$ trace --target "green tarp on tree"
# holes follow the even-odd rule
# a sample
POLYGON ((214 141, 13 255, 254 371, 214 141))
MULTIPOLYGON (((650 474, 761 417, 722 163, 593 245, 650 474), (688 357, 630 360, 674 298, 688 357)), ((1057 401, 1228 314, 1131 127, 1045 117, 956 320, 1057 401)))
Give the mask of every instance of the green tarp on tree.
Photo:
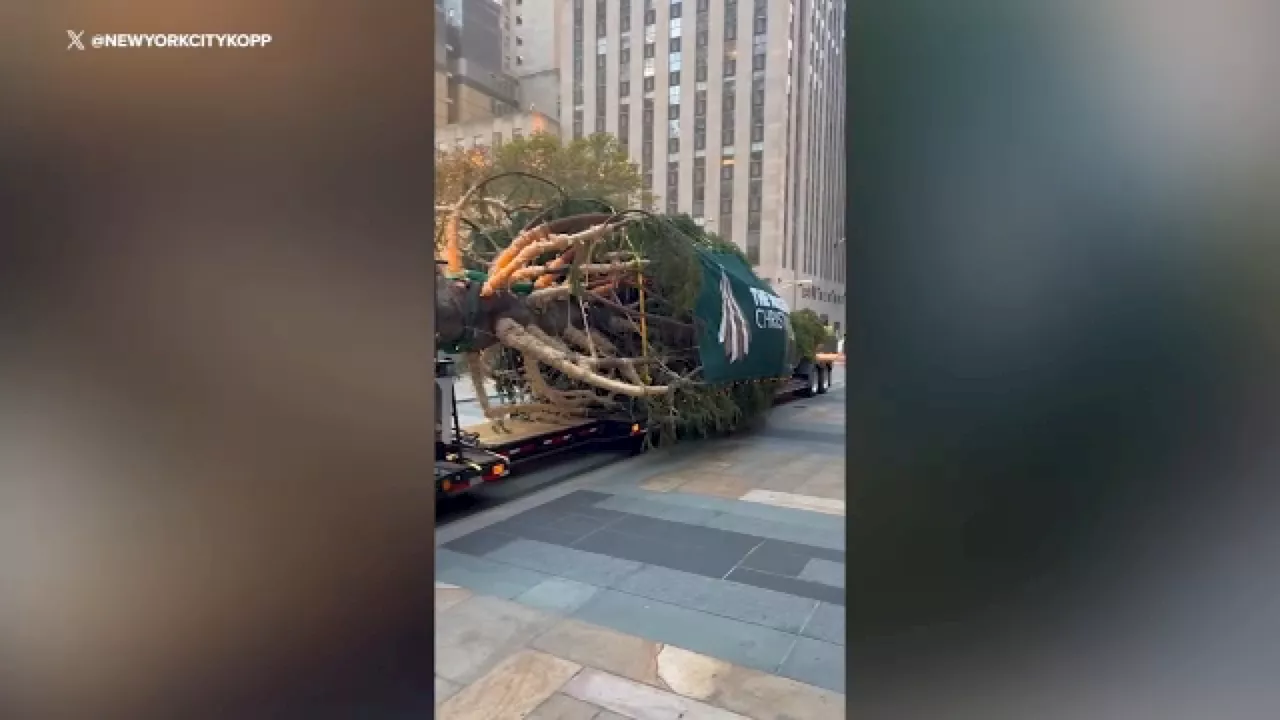
POLYGON ((791 332, 787 304, 755 275, 747 264, 737 255, 711 252, 698 248, 697 253, 702 271, 701 288, 695 306, 695 314, 701 321, 698 342, 703 381, 711 384, 789 376, 792 366, 789 337, 791 332))

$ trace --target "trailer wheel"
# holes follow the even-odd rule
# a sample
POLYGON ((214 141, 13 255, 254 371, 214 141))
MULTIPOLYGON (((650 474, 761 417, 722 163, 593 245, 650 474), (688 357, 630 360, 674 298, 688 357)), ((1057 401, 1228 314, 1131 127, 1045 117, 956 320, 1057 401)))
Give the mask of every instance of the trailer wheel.
POLYGON ((806 384, 804 388, 799 392, 801 396, 807 398, 813 397, 819 392, 820 376, 820 372, 816 366, 811 365, 807 373, 806 384))
POLYGON ((649 444, 647 441, 647 434, 642 434, 627 441, 630 443, 629 452, 629 456, 637 456, 646 453, 649 449, 649 444))
POLYGON ((831 369, 827 367, 820 367, 818 374, 819 375, 817 393, 820 394, 825 394, 829 390, 831 379, 831 369))

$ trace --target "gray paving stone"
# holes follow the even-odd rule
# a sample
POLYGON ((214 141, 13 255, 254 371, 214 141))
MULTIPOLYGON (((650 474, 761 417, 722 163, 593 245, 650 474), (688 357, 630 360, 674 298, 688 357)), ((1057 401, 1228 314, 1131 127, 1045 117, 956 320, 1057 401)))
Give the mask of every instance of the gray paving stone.
MULTIPOLYGON (((836 531, 813 526, 778 522, 756 517, 727 514, 720 514, 704 523, 709 527, 795 543, 826 548, 843 552, 845 548, 845 534, 843 529, 836 531)), ((819 512, 811 515, 820 516, 819 512)))
POLYGON ((570 615, 588 601, 600 588, 596 586, 571 580, 553 577, 540 583, 527 591, 516 597, 515 601, 553 614, 570 615))
POLYGON ((488 595, 506 599, 515 598, 550 577, 546 574, 444 549, 439 547, 436 552, 435 580, 469 589, 480 595, 488 595))
POLYGON ((486 527, 486 530, 497 531, 513 536, 561 545, 568 545, 604 527, 610 521, 569 513, 551 515, 526 512, 486 527))
POLYGON ((796 493, 797 489, 808 482, 809 477, 799 476, 792 476, 780 475, 775 473, 761 480, 758 487, 763 490, 768 490, 780 492, 796 493))
POLYGON ((643 499, 648 501, 681 507, 709 510, 714 514, 718 514, 735 501, 704 495, 684 493, 656 493, 636 487, 620 487, 611 490, 612 494, 618 497, 643 499))
POLYGON ((603 500, 607 500, 610 494, 588 490, 576 490, 572 492, 543 504, 541 507, 576 508, 588 508, 603 500))
POLYGON ((693 547, 737 551, 743 556, 759 545, 766 539, 747 534, 731 532, 708 527, 638 515, 628 515, 608 527, 609 531, 649 538, 654 538, 693 547))
POLYGON ((803 580, 821 583, 829 586, 841 588, 845 587, 846 566, 842 563, 835 563, 821 559, 811 559, 797 578, 803 580))
POLYGON ((842 564, 846 562, 846 554, 843 550, 839 550, 773 539, 766 540, 765 546, 811 558, 818 558, 842 564))
POLYGON ((797 637, 777 630, 612 590, 603 590, 573 615, 577 619, 659 642, 667 643, 743 666, 772 673, 784 659, 797 637))
POLYGON ((639 569, 640 563, 576 549, 564 547, 532 540, 518 539, 486 555, 488 559, 543 573, 602 587, 610 587, 616 582, 639 569))
POLYGON ((795 553, 783 548, 773 541, 765 541, 748 555, 741 563, 742 567, 778 575, 792 577, 798 577, 805 567, 813 558, 807 555, 795 553))
POLYGON ((704 524, 718 515, 716 511, 690 505, 684 505, 668 502, 663 502, 644 498, 616 495, 597 504, 598 508, 697 525, 704 524))
POLYGON ((828 532, 841 537, 845 534, 846 522, 845 517, 811 511, 752 502, 729 500, 724 512, 728 514, 766 521, 772 523, 793 525, 828 532))
POLYGON ((794 440, 808 443, 835 444, 843 446, 847 444, 847 434, 842 432, 831 432, 828 425, 788 422, 786 427, 775 426, 771 425, 751 434, 755 437, 784 440, 794 440))
POLYGON ((516 515, 513 519, 541 524, 558 522, 560 518, 568 516, 579 518, 588 518, 601 522, 609 522, 622 517, 622 513, 596 508, 593 504, 611 496, 606 494, 591 492, 587 497, 575 498, 576 493, 544 503, 516 515))
MULTIPOLYGON (((769 539, 752 551, 742 562, 742 567, 772 574, 798 578, 812 560, 819 559, 835 565, 843 566, 845 562, 845 552, 769 539)), ((842 587, 844 571, 842 566, 840 572, 842 580, 837 586, 842 587)))
MULTIPOLYGON (((667 505, 684 508, 693 508, 714 513, 710 518, 718 518, 721 513, 749 519, 741 526, 748 527, 755 519, 827 531, 835 536, 844 537, 846 523, 844 518, 810 511, 688 493, 655 493, 637 488, 623 488, 616 491, 618 496, 644 500, 650 504, 667 505)), ((696 518, 707 517, 705 512, 686 519, 675 517, 665 518, 691 524, 710 525, 709 520, 700 520, 696 518)), ((654 517, 664 517, 657 512, 622 511, 654 517)), ((747 529, 744 534, 760 535, 747 529)), ((615 503, 610 503, 608 507, 623 507, 615 503)))
POLYGON ((731 548, 718 548, 696 547, 650 537, 643 537, 618 533, 606 529, 589 536, 575 544, 574 548, 649 565, 655 565, 714 578, 722 578, 742 560, 748 551, 731 548))
POLYGON ((442 616, 435 626, 435 674, 445 679, 465 686, 482 676, 508 656, 559 621, 558 617, 511 602, 491 597, 477 596, 455 607, 442 616))
POLYGON ((434 679, 434 701, 437 706, 447 700, 461 690, 462 686, 458 684, 437 676, 434 679))
POLYGON ((482 556, 517 539, 517 537, 511 534, 497 531, 490 527, 469 533, 447 543, 443 547, 449 550, 475 556, 482 556))
POLYGON ((660 567, 646 567, 617 584, 614 588, 620 591, 680 606, 775 629, 789 633, 798 633, 809 619, 818 603, 814 600, 723 580, 710 578, 660 567))
POLYGON ((825 689, 845 694, 846 667, 845 647, 800 636, 791 652, 778 669, 776 674, 825 689))
POLYGON ((839 645, 845 645, 846 631, 846 607, 827 603, 820 603, 800 634, 807 637, 839 645))
POLYGON ((525 720, 595 720, 601 708, 560 693, 555 693, 535 709, 525 720))
POLYGON ((844 606, 846 595, 845 589, 783 576, 760 572, 742 567, 738 567, 731 571, 725 579, 731 581, 834 604, 844 606))

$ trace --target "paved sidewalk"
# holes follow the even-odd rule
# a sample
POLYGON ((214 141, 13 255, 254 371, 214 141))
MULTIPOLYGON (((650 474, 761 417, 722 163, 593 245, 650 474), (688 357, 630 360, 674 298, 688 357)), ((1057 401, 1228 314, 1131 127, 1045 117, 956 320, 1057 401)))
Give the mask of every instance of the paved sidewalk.
POLYGON ((754 718, 758 720, 821 720, 844 717, 844 583, 845 461, 843 392, 776 408, 763 432, 628 460, 557 488, 441 530, 437 552, 436 685, 439 716, 446 719, 683 720, 754 718))

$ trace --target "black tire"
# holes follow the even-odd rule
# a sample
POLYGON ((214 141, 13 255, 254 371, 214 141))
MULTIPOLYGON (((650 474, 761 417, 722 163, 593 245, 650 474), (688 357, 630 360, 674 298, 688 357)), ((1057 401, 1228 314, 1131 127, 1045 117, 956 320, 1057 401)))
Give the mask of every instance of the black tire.
POLYGON ((830 368, 819 368, 819 385, 817 391, 818 394, 825 394, 829 389, 831 372, 830 368))
POLYGON ((629 449, 629 456, 639 456, 649 451, 649 444, 647 441, 647 435, 642 434, 636 437, 628 439, 629 449))
POLYGON ((819 391, 821 373, 816 366, 811 366, 808 371, 807 376, 807 384, 800 392, 800 396, 806 398, 814 397, 819 391))

